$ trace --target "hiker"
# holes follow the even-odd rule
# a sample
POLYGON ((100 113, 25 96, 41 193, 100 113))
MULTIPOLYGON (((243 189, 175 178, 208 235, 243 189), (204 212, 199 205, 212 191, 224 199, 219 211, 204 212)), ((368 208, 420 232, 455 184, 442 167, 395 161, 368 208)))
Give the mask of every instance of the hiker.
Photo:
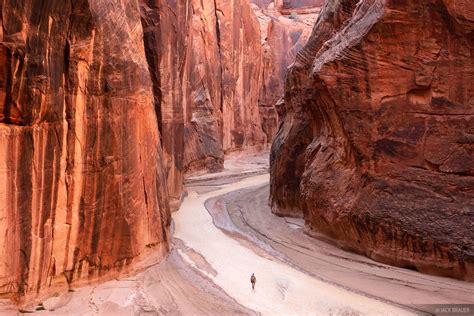
POLYGON ((254 290, 256 282, 256 278, 253 272, 250 279, 252 285, 252 289, 254 290))

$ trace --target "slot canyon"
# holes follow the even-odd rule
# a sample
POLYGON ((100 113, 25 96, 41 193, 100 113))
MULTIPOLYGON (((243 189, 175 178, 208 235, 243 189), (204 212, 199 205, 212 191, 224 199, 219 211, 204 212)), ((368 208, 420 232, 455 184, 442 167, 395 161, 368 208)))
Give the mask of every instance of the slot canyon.
POLYGON ((216 315, 252 314, 277 315, 438 315, 438 306, 461 308, 466 314, 474 313, 474 3, 467 0, 3 0, 0 7, 0 315, 36 314, 53 315, 216 315), (249 284, 253 272, 258 282, 249 284))

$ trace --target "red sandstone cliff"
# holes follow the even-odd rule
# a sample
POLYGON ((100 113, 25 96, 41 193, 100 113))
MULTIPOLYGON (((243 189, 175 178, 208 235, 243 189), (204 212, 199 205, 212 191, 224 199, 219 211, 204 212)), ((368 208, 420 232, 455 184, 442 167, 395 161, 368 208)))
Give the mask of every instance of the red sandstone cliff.
POLYGON ((307 11, 302 11, 297 14, 292 9, 301 9, 302 4, 295 1, 291 3, 286 3, 286 8, 292 12, 289 14, 283 12, 282 4, 277 1, 261 1, 253 0, 253 8, 260 24, 261 33, 262 57, 262 78, 260 86, 259 103, 260 114, 263 128, 268 140, 271 141, 277 129, 277 115, 275 107, 279 100, 284 94, 284 85, 287 69, 294 61, 296 55, 306 43, 316 20, 322 1, 318 0, 306 1, 304 9, 307 11))
POLYGON ((143 29, 143 38, 149 70, 153 85, 154 106, 157 116, 164 156, 164 164, 170 201, 172 209, 177 209, 183 193, 184 173, 185 128, 185 106, 188 102, 187 93, 183 88, 187 83, 189 71, 189 65, 188 60, 191 55, 190 34, 193 10, 189 1, 153 0, 140 0, 141 18, 143 29))
MULTIPOLYGON (((145 47, 154 88, 155 107, 160 124, 169 192, 173 208, 177 207, 183 190, 183 174, 199 171, 214 171, 222 169, 225 154, 232 151, 264 147, 271 139, 276 129, 277 119, 273 106, 283 93, 283 79, 287 68, 310 35, 310 27, 317 15, 313 14, 302 15, 297 21, 284 16, 274 9, 262 11, 251 7, 248 0, 232 1, 204 1, 192 0, 184 2, 165 0, 141 0, 142 19, 145 35, 145 47), (254 10, 259 15, 257 20, 254 10)), ((294 1, 294 7, 302 5, 294 1)))
POLYGON ((258 105, 262 60, 259 24, 247 0, 233 1, 203 1, 193 0, 182 2, 166 0, 141 0, 142 20, 145 31, 145 45, 154 86, 155 106, 160 122, 170 195, 174 202, 178 202, 182 192, 183 174, 187 172, 206 171, 216 171, 222 169, 225 153, 257 147, 262 147, 269 141, 263 131, 258 105))
POLYGON ((273 144, 271 155, 271 201, 274 213, 304 216, 309 234, 325 234, 343 246, 388 263, 467 280, 474 280, 474 190, 474 118, 474 5, 469 1, 443 1, 346 0, 326 3, 308 44, 299 54, 286 83, 285 102, 280 111, 282 123, 273 144))
POLYGON ((213 171, 222 169, 225 153, 237 150, 244 150, 255 146, 262 147, 267 141, 263 131, 258 106, 258 97, 261 78, 261 50, 259 26, 247 0, 232 1, 226 0, 204 1, 191 1, 194 12, 190 37, 190 55, 187 62, 190 70, 184 87, 187 100, 185 111, 185 133, 186 145, 184 153, 184 163, 187 171, 192 172, 205 169, 213 171))
POLYGON ((2 20, 0 41, 0 296, 33 295, 42 288, 61 286, 112 275, 140 257, 151 246, 155 253, 163 255, 168 248, 169 207, 158 126, 153 104, 153 92, 144 49, 138 4, 133 0, 123 4, 107 0, 85 1, 32 1, 4 1, 1 6, 2 20))

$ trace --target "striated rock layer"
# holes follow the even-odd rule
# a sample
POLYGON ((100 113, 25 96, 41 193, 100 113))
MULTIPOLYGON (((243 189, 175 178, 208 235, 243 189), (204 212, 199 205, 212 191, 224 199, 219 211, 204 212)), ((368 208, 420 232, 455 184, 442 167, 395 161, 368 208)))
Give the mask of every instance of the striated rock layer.
POLYGON ((474 280, 474 130, 474 3, 467 1, 446 1, 345 0, 327 2, 306 46, 298 55, 288 77, 284 102, 279 108, 281 124, 272 146, 271 159, 271 202, 274 213, 305 217, 308 233, 316 235, 322 233, 343 246, 380 261, 425 272, 469 280, 474 280))
POLYGON ((1 4, 2 22, 0 39, 0 295, 9 297, 34 295, 42 289, 54 288, 114 275, 136 260, 150 248, 160 257, 168 251, 169 206, 157 120, 153 106, 153 91, 143 44, 143 34, 137 1, 118 2, 109 0, 81 0, 72 2, 60 0, 40 1, 20 1, 5 1, 1 4))
MULTIPOLYGON (((250 5, 249 0, 230 1, 226 0, 210 1, 191 0, 179 2, 168 0, 140 0, 146 54, 153 83, 155 107, 159 121, 162 139, 168 187, 173 209, 178 206, 183 190, 183 174, 188 173, 221 170, 225 154, 236 150, 260 149, 270 142, 277 128, 277 117, 274 106, 283 93, 283 79, 288 67, 309 36, 316 14, 301 15, 297 20, 285 17, 275 9, 261 10, 250 5)), ((302 5, 295 0, 293 6, 302 5)))

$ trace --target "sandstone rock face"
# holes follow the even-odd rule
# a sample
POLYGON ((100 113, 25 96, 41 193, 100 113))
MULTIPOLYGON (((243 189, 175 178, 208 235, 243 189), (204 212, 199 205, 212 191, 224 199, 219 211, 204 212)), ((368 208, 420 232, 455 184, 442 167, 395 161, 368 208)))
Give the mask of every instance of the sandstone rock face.
POLYGON ((222 70, 221 57, 219 49, 220 41, 217 27, 218 23, 215 2, 203 1, 191 1, 193 9, 192 25, 189 34, 189 40, 188 45, 190 49, 189 57, 186 63, 187 70, 186 75, 186 83, 184 87, 186 98, 186 102, 184 110, 185 120, 185 137, 186 143, 184 153, 184 160, 185 170, 190 173, 200 170, 217 171, 222 169, 224 160, 223 139, 222 93, 222 70))
POLYGON ((187 1, 155 0, 141 0, 142 21, 145 33, 145 46, 154 86, 155 107, 160 124, 168 181, 168 186, 173 208, 178 205, 183 189, 183 174, 201 171, 217 171, 223 168, 224 154, 232 151, 263 147, 269 142, 263 130, 263 123, 258 106, 259 90, 262 74, 262 59, 259 24, 247 0, 231 1, 227 0, 211 1, 191 0, 187 1))
MULTIPOLYGON (((297 16, 282 14, 281 9, 277 2, 273 3, 263 3, 258 1, 254 1, 253 8, 260 24, 261 33, 262 57, 263 64, 262 71, 262 79, 259 97, 259 108, 263 129, 268 139, 271 140, 276 131, 278 120, 275 106, 284 93, 284 85, 287 68, 294 62, 296 54, 301 50, 308 39, 315 22, 318 15, 313 12, 301 14, 297 16)), ((306 7, 309 10, 319 10, 320 6, 318 1, 313 1, 312 6, 306 7)))
POLYGON ((188 55, 191 47, 188 43, 191 23, 192 7, 189 1, 155 0, 140 0, 141 17, 146 55, 153 84, 154 103, 160 131, 164 157, 165 170, 167 178, 167 185, 172 209, 177 209, 182 198, 184 177, 185 119, 186 90, 182 88, 187 84, 185 76, 189 71, 188 55))
POLYGON ((470 280, 474 279, 474 148, 474 72, 473 3, 468 1, 444 1, 345 0, 336 2, 328 1, 323 9, 307 45, 298 55, 288 77, 284 102, 278 107, 282 122, 272 146, 271 159, 271 202, 274 213, 305 217, 309 234, 324 234, 341 245, 381 261, 421 271, 470 280))
POLYGON ((185 165, 188 172, 205 169, 215 171, 222 168, 225 153, 233 151, 262 146, 267 142, 262 126, 258 105, 259 88, 261 80, 261 50, 259 25, 247 0, 231 1, 227 0, 207 1, 192 0, 192 4, 194 13, 190 38, 192 48, 188 62, 190 71, 187 80, 189 84, 185 86, 187 103, 185 114, 185 165))
MULTIPOLYGON (((142 23, 144 28, 146 52, 154 88, 155 107, 160 124, 169 192, 173 208, 177 208, 183 189, 183 174, 201 171, 217 171, 222 169, 225 154, 233 151, 264 147, 272 138, 277 126, 277 116, 273 106, 283 94, 283 79, 287 68, 308 38, 317 15, 312 13, 303 15, 297 20, 285 17, 276 9, 257 9, 249 4, 249 0, 229 1, 203 1, 193 0, 182 2, 167 0, 141 0, 142 23)), ((293 5, 298 6, 297 0, 293 5)))
POLYGON ((143 33, 137 1, 118 2, 109 0, 81 0, 72 2, 62 0, 26 1, 2 1, 2 24, 0 39, 0 296, 34 295, 42 289, 93 280, 119 272, 142 255, 150 247, 160 256, 168 250, 169 206, 157 120, 153 106, 153 91, 143 44, 143 33))

